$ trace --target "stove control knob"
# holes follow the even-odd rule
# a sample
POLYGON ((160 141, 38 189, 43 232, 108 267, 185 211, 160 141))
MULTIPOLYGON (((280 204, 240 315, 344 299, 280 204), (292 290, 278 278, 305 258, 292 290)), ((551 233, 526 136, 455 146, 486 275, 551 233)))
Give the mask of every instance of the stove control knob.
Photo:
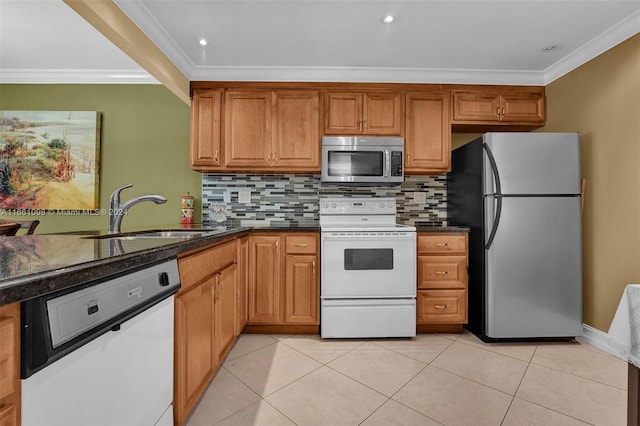
POLYGON ((332 203, 331 206, 332 209, 335 209, 337 207, 336 203, 332 203))
POLYGON ((325 209, 328 208, 328 203, 323 203, 322 207, 325 209))
POLYGON ((389 203, 387 204, 388 208, 392 208, 393 207, 393 203, 389 203))
POLYGON ((380 203, 380 208, 384 208, 384 203, 380 203))

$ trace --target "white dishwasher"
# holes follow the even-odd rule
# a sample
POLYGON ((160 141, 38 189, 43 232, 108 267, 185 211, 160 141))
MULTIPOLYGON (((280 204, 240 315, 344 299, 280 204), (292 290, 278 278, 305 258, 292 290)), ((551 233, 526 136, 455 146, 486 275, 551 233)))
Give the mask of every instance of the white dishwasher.
POLYGON ((173 259, 97 282, 93 281, 72 289, 26 301, 21 304, 22 323, 21 364, 22 388, 22 425, 27 426, 54 426, 93 425, 97 426, 172 425, 174 297, 180 286, 176 259, 173 259))

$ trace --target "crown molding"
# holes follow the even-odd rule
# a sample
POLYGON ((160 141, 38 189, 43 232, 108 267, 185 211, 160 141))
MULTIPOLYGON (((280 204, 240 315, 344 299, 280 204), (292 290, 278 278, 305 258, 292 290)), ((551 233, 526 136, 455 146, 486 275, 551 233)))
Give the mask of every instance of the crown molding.
POLYGON ((160 82, 144 70, 115 69, 111 70, 89 70, 67 69, 0 69, 0 83, 7 84, 160 84, 160 82))
POLYGON ((543 73, 536 71, 488 70, 474 69, 430 69, 406 68, 305 67, 221 67, 196 67, 189 75, 191 81, 279 81, 302 82, 379 82, 447 84, 474 84, 541 85, 543 81, 543 73))
POLYGON ((140 0, 114 0, 114 2, 131 21, 145 34, 180 71, 192 80, 190 71, 196 67, 175 41, 163 28, 140 0))
POLYGON ((542 84, 547 85, 557 79, 570 72, 617 45, 640 32, 640 10, 636 12, 570 53, 543 71, 544 76, 542 84))

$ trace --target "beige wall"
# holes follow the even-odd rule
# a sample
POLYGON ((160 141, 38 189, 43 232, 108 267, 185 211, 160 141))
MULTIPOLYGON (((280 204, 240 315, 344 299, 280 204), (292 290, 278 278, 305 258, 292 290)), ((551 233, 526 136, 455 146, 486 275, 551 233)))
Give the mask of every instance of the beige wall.
POLYGON ((640 33, 547 86, 547 125, 539 131, 577 131, 581 135, 582 174, 586 181, 586 194, 584 198, 583 227, 584 323, 606 332, 613 317, 625 285, 640 282, 640 33))

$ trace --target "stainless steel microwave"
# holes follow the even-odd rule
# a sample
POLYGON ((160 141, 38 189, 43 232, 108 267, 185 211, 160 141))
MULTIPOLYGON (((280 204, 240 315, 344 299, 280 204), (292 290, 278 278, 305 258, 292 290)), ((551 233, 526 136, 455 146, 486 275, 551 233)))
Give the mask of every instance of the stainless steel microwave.
POLYGON ((404 139, 400 137, 370 137, 348 136, 333 137, 325 136, 322 140, 322 159, 321 182, 325 183, 349 185, 400 185, 404 180, 403 162, 404 154, 404 139))

